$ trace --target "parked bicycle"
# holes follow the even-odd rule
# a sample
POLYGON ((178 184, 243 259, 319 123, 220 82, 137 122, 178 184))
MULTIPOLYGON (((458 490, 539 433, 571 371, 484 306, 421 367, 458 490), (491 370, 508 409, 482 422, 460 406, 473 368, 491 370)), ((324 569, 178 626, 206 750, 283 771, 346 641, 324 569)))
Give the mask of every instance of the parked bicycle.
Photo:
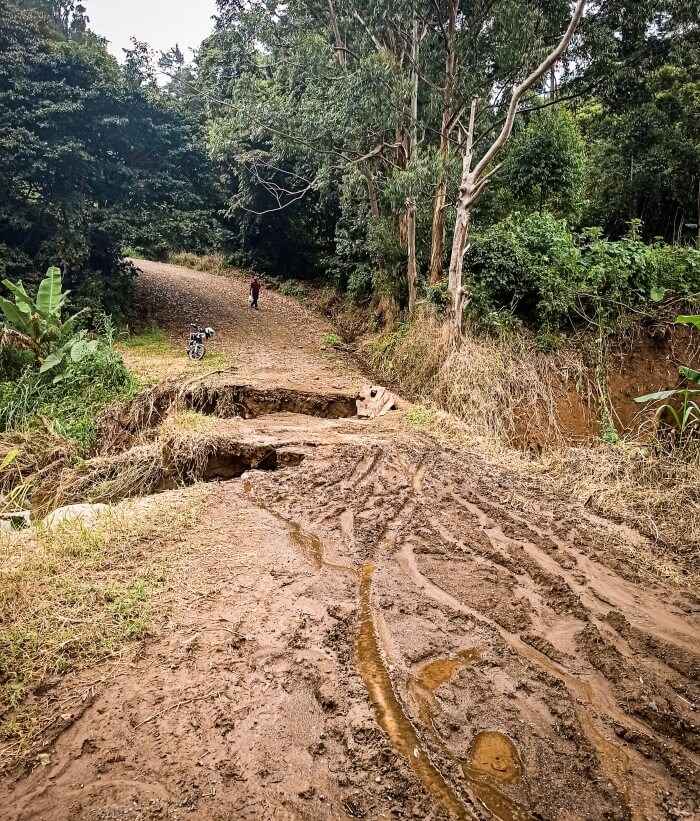
POLYGON ((196 324, 190 323, 190 331, 187 349, 187 353, 190 359, 198 361, 202 359, 206 353, 205 342, 214 337, 215 333, 214 329, 210 327, 203 328, 196 324))

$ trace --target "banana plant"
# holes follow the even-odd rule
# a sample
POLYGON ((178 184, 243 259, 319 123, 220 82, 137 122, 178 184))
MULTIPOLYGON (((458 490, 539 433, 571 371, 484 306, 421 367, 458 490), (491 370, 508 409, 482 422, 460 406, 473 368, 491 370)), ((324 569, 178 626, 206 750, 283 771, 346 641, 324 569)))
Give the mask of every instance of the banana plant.
MULTIPOLYGON (((690 434, 696 434, 700 432, 700 371, 688 366, 683 366, 678 369, 680 376, 697 387, 686 386, 681 388, 669 389, 660 391, 635 398, 635 402, 642 404, 664 401, 656 413, 656 418, 669 420, 671 424, 678 432, 681 438, 686 438, 690 434)), ((683 315, 676 318, 675 323, 690 325, 700 329, 700 315, 683 315)))
POLYGON ((63 320, 62 314, 69 292, 63 290, 60 268, 53 266, 48 269, 45 278, 40 282, 35 299, 30 297, 21 281, 14 283, 5 278, 2 284, 13 294, 14 302, 0 296, 0 308, 4 322, 0 332, 0 345, 7 345, 31 351, 38 362, 40 373, 54 372, 61 369, 69 360, 77 362, 96 351, 99 341, 87 341, 85 332, 76 332, 77 321, 86 311, 81 311, 63 320))

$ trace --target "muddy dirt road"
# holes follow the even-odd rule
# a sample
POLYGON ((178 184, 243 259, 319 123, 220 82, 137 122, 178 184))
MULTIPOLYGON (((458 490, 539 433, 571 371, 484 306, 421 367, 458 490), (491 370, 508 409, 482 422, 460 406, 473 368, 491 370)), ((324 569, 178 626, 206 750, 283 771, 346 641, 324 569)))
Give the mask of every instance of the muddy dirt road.
MULTIPOLYGON (((281 458, 237 478, 208 485, 207 502, 197 524, 180 538, 196 546, 162 596, 150 638, 129 653, 120 666, 88 671, 57 686, 55 699, 80 691, 86 696, 40 767, 5 777, 0 788, 0 816, 7 819, 447 819, 684 819, 700 817, 699 642, 700 600, 652 575, 654 546, 623 526, 594 517, 572 500, 558 498, 536 482, 519 479, 475 454, 457 451, 410 427, 402 410, 374 422, 297 412, 289 405, 284 412, 214 420, 216 434, 243 444, 269 445, 281 458)), ((178 333, 188 312, 218 328, 217 344, 236 364, 235 381, 314 392, 355 391, 363 379, 350 362, 320 350, 325 324, 277 294, 263 294, 259 315, 247 309, 245 283, 149 263, 139 284, 143 310, 178 333)), ((185 499, 196 487, 161 494, 185 499)))

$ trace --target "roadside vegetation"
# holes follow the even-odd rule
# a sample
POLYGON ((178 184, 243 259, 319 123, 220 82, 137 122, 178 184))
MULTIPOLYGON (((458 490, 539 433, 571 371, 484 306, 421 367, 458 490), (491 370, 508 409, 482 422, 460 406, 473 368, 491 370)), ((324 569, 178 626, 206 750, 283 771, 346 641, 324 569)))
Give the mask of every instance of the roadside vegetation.
POLYGON ((117 661, 129 643, 145 638, 155 617, 152 601, 177 569, 178 536, 196 520, 205 491, 181 499, 155 505, 139 503, 138 509, 127 504, 104 513, 91 526, 74 520, 13 534, 0 534, 0 772, 35 750, 38 739, 45 743, 83 708, 82 692, 76 694, 75 704, 51 704, 50 689, 68 672, 78 672, 99 662, 117 661), (168 552, 159 551, 159 546, 168 543, 168 552))
POLYGON ((13 294, 14 300, 0 299, 0 308, 4 321, 0 351, 0 431, 3 468, 6 472, 21 455, 21 450, 12 447, 12 435, 40 429, 70 441, 78 453, 87 454, 95 444, 97 414, 109 403, 133 395, 139 384, 126 368, 113 346, 115 332, 110 319, 103 315, 96 318, 94 331, 90 333, 80 325, 87 320, 87 310, 65 316, 65 308, 70 293, 63 288, 61 272, 52 266, 37 287, 35 296, 30 296, 23 283, 4 280, 3 285, 13 294))

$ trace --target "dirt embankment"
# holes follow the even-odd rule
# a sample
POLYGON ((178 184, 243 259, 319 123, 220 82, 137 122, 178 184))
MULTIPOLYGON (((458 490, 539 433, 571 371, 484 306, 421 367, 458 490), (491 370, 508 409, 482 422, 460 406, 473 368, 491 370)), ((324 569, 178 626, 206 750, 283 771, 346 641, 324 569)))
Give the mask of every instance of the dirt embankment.
MULTIPOLYGON (((10 819, 342 819, 346 818, 655 819, 694 818, 700 811, 698 600, 689 590, 661 578, 659 546, 638 532, 602 518, 535 478, 523 479, 478 454, 450 448, 409 426, 405 410, 374 421, 312 412, 340 390, 351 395, 362 378, 344 357, 321 349, 322 324, 276 294, 253 317, 245 306, 244 285, 154 264, 140 283, 142 298, 176 337, 183 322, 182 305, 222 312, 218 343, 238 370, 224 377, 232 385, 317 394, 317 404, 279 408, 262 401, 260 413, 219 414, 191 440, 227 442, 231 452, 288 454, 264 464, 246 464, 237 479, 212 471, 199 477, 217 484, 197 522, 178 537, 192 547, 173 580, 155 600, 151 636, 108 665, 81 671, 34 693, 36 710, 68 704, 62 732, 6 772, 0 787, 0 817, 10 819)), ((168 505, 195 490, 165 490, 168 505)), ((170 419, 166 409, 149 437, 170 419)), ((199 407, 208 415, 219 405, 199 407)))

